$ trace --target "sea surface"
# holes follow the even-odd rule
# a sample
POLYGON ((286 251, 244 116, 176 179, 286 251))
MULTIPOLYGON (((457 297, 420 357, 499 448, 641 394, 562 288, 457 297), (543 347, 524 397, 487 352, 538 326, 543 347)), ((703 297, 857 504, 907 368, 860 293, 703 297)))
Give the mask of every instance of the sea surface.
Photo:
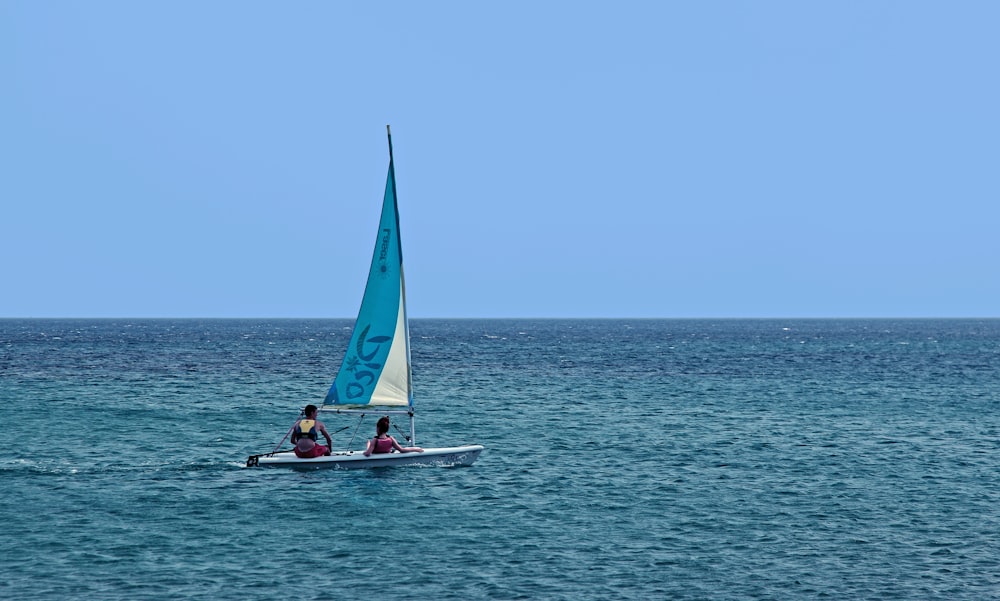
MULTIPOLYGON (((274 449, 306 403, 321 401, 339 364, 353 324, 345 320, 6 320, 0 330, 0 600, 262 599, 714 599, 1000 599, 1000 320, 414 320, 411 325, 417 444, 434 447, 478 442, 487 448, 472 467, 410 467, 352 471, 245 468, 246 456, 274 449)), ((376 416, 325 418, 337 446, 359 448, 373 432, 376 416)))

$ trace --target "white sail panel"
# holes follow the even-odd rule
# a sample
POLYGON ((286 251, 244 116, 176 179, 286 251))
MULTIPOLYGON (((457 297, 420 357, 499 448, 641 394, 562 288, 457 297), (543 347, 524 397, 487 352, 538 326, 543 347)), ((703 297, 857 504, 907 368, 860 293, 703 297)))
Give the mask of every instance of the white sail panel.
POLYGON ((405 292, 403 288, 402 274, 400 274, 400 300, 396 325, 393 341, 379 379, 372 393, 369 405, 384 406, 405 406, 409 404, 411 391, 410 368, 408 345, 408 331, 405 306, 405 292))

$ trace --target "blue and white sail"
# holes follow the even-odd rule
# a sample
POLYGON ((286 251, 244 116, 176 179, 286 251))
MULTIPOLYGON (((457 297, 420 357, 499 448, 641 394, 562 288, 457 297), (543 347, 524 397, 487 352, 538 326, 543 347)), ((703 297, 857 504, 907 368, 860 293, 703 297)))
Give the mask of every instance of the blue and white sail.
POLYGON ((412 396, 409 339, 396 190, 390 132, 389 137, 390 161, 378 233, 365 291, 347 351, 336 377, 324 401, 324 406, 335 408, 374 406, 412 407, 412 396))

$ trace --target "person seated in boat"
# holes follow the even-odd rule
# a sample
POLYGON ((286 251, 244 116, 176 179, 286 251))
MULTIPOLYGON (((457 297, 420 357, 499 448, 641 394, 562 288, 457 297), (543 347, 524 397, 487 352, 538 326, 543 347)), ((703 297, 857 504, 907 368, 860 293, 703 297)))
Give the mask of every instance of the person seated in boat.
POLYGON ((423 452, 423 449, 419 447, 401 447, 393 437, 388 435, 390 421, 388 416, 384 416, 377 421, 376 428, 377 435, 368 441, 368 445, 364 453, 365 457, 374 454, 378 454, 389 453, 395 450, 401 453, 414 452, 423 452))
POLYGON ((291 442, 295 445, 294 454, 300 458, 312 458, 331 454, 332 440, 323 423, 316 419, 318 410, 315 405, 310 404, 305 407, 304 412, 305 417, 297 421, 292 431, 291 442), (317 442, 319 433, 325 437, 328 446, 321 445, 317 442))

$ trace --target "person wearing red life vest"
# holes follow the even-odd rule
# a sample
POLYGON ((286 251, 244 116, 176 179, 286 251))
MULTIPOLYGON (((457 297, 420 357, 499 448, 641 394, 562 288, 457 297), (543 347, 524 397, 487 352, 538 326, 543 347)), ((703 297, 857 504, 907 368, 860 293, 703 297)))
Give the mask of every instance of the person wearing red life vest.
POLYGON ((365 456, 370 456, 374 453, 375 454, 389 453, 395 450, 401 453, 414 452, 423 452, 423 449, 419 447, 401 447, 393 437, 387 434, 389 429, 390 421, 388 416, 384 416, 377 421, 376 428, 376 436, 368 441, 368 445, 364 453, 365 456))

